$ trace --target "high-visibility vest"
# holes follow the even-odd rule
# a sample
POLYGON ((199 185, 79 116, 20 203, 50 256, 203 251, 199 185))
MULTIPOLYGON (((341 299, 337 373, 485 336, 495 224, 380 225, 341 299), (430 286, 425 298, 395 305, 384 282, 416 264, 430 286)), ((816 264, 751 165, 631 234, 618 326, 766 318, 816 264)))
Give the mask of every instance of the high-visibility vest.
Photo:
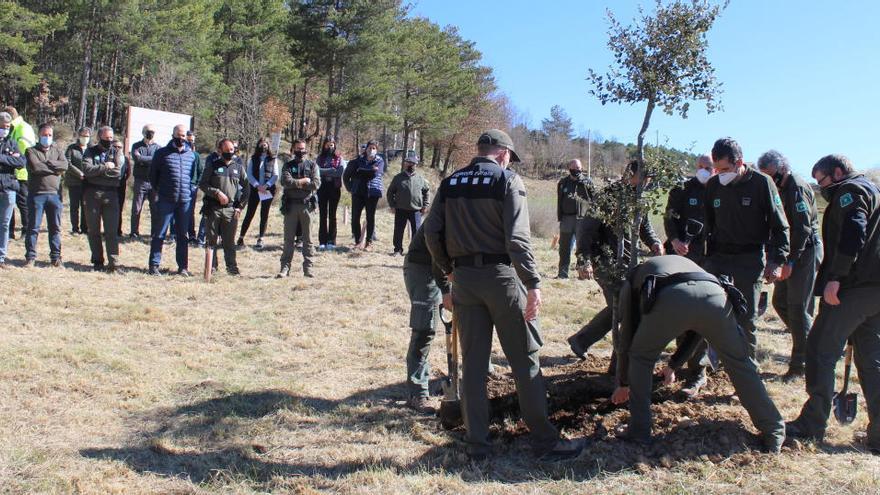
MULTIPOLYGON (((11 121, 12 130, 11 137, 16 143, 22 156, 24 156, 27 149, 36 145, 36 135, 32 126, 25 122, 23 117, 19 116, 11 121)), ((28 177, 26 167, 22 167, 15 172, 16 179, 20 181, 27 181, 28 177)))

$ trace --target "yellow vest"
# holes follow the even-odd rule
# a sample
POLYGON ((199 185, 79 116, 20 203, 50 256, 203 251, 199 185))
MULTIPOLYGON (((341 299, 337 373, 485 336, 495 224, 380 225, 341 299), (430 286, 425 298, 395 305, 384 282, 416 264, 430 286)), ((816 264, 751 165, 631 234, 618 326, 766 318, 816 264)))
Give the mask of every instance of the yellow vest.
MULTIPOLYGON (((11 122, 12 128, 11 137, 16 143, 22 156, 24 156, 28 148, 35 146, 36 142, 36 136, 32 126, 25 122, 20 115, 11 122)), ((26 167, 22 167, 21 169, 17 169, 15 173, 16 179, 20 181, 27 181, 28 177, 26 167)))

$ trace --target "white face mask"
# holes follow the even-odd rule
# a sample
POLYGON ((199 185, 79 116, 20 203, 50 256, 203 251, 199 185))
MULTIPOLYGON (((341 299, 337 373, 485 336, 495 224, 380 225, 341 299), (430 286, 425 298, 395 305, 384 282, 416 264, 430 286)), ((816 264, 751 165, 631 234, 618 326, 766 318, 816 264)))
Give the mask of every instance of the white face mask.
POLYGON ((0 139, 2 139, 6 138, 9 133, 9 129, 1 128, 0 129, 0 139))
POLYGON ((375 158, 377 155, 377 150, 374 150, 372 149, 368 151, 368 156, 371 158, 375 158))
POLYGON ((719 174, 719 180, 722 185, 726 186, 730 184, 734 180, 738 177, 738 173, 734 172, 727 172, 719 174))
POLYGON ((89 141, 90 141, 90 137, 79 137, 78 140, 80 144, 80 145, 84 146, 88 145, 89 141))
POLYGON ((699 169, 696 173, 696 177, 701 184, 706 184, 712 176, 711 170, 705 169, 699 169))

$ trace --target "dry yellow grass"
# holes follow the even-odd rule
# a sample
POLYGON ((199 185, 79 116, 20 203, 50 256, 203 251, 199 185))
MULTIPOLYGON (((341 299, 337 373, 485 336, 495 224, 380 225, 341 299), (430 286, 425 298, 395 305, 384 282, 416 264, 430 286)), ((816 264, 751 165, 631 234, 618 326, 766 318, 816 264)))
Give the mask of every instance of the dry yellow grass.
MULTIPOLYGON (((120 262, 131 269, 121 277, 86 272, 89 256, 85 238, 65 235, 62 246, 68 270, 14 268, 1 272, 0 312, 4 323, 0 339, 0 483, 1 493, 430 493, 829 493, 878 493, 880 461, 850 446, 852 433, 865 427, 864 403, 854 427, 831 426, 829 447, 807 447, 778 456, 758 456, 748 465, 683 460, 670 467, 597 474, 595 458, 550 466, 536 463, 519 440, 499 448, 499 456, 486 465, 471 465, 461 454, 458 437, 439 430, 435 420, 414 415, 402 407, 408 315, 399 258, 390 257, 391 218, 386 209, 380 212, 378 250, 367 254, 320 254, 315 269, 316 279, 306 280, 297 269, 288 280, 271 279, 278 268, 281 220, 274 208, 265 252, 246 249, 238 254, 244 276, 235 280, 221 271, 210 286, 194 279, 146 277, 147 244, 123 244, 120 262)), ((565 361, 569 353, 564 339, 598 308, 600 297, 593 282, 554 281, 556 256, 546 238, 535 241, 545 283, 543 321, 547 363, 565 361)), ((769 319, 760 338, 763 370, 782 373, 784 365, 773 360, 773 353, 787 354, 788 340, 769 319)), ((789 385, 773 382, 769 389, 787 418, 794 416, 803 399, 803 382, 789 385)), ((444 358, 439 338, 431 359, 434 368, 443 368, 444 358)), ((191 268, 200 276, 202 250, 190 250, 191 268)), ((14 240, 9 250, 13 262, 23 258, 23 242, 14 240)), ((38 260, 47 260, 46 234, 41 235, 38 260)), ((165 246, 164 267, 173 266, 173 247, 165 246)), ((340 226, 340 245, 349 238, 347 226, 340 226)), ((596 352, 607 353, 610 345, 604 341, 596 352)))

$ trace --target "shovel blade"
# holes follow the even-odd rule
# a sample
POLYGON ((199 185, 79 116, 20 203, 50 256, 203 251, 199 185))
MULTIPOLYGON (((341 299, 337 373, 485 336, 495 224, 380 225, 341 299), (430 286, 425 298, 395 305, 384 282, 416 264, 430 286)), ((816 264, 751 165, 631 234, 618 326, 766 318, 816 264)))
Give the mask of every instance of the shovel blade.
POLYGON ((463 425, 463 419, 462 415, 461 404, 459 400, 447 400, 445 399, 441 401, 438 413, 441 425, 444 429, 451 430, 463 425))
POLYGON ((834 416, 840 424, 850 424, 855 420, 857 413, 857 405, 858 393, 849 393, 842 395, 839 393, 835 393, 832 402, 834 416))
POLYGON ((763 316, 766 312, 768 308, 768 292, 763 290, 760 294, 757 311, 758 316, 763 316))

